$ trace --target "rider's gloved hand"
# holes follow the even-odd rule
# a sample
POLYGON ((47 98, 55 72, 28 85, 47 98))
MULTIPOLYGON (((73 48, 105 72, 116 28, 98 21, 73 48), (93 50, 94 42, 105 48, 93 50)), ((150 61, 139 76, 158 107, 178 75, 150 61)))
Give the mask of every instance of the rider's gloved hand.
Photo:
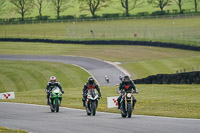
POLYGON ((62 94, 64 94, 64 91, 62 91, 62 94))
POLYGON ((135 90, 135 93, 139 94, 137 93, 139 93, 137 87, 135 90))
POLYGON ((99 97, 101 97, 101 94, 99 94, 99 97))

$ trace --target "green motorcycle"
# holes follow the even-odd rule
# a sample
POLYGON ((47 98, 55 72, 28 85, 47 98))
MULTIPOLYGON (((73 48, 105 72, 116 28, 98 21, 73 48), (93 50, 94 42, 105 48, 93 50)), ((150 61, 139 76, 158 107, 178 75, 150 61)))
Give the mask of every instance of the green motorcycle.
POLYGON ((59 107, 61 103, 62 98, 62 94, 61 90, 57 87, 54 87, 50 92, 50 97, 49 102, 50 100, 50 106, 51 112, 56 112, 54 111, 59 112, 59 107))

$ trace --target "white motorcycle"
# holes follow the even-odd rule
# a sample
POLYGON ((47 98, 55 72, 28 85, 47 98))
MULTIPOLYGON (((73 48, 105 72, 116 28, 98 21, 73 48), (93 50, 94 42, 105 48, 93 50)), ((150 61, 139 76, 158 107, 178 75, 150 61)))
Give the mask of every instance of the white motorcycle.
POLYGON ((89 90, 88 90, 86 102, 86 109, 87 115, 91 115, 92 113, 93 117, 96 113, 96 110, 98 106, 98 101, 100 98, 96 92, 95 89, 91 89, 89 90))

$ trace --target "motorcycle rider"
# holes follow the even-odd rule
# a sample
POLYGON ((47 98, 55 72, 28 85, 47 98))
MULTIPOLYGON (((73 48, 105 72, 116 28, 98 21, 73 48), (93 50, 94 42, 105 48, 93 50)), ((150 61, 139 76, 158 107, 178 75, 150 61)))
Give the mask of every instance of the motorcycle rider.
POLYGON ((109 79, 107 75, 105 75, 105 79, 107 83, 109 83, 109 79))
POLYGON ((54 87, 58 87, 61 91, 63 93, 64 93, 63 89, 59 82, 56 81, 56 77, 55 76, 51 76, 50 79, 50 81, 48 82, 45 90, 47 94, 47 105, 51 104, 50 103, 49 99, 50 93, 50 92, 54 87))
MULTIPOLYGON (((137 93, 138 93, 138 89, 135 87, 134 83, 130 78, 128 75, 125 75, 122 82, 120 83, 119 88, 120 92, 121 90, 125 90, 125 92, 130 92, 131 91, 132 93, 132 89, 137 93)), ((122 94, 118 97, 117 102, 118 100, 118 109, 120 109, 120 102, 123 94, 121 93, 122 94)), ((133 110, 136 102, 136 100, 133 96, 133 110)))
POLYGON ((119 77, 120 82, 121 81, 123 80, 122 75, 119 76, 119 77))
POLYGON ((86 82, 85 84, 82 91, 83 99, 82 98, 83 104, 84 108, 85 107, 85 103, 87 96, 88 90, 91 89, 97 89, 99 97, 101 97, 101 91, 99 87, 95 82, 95 81, 93 77, 89 77, 88 80, 87 84, 86 82))

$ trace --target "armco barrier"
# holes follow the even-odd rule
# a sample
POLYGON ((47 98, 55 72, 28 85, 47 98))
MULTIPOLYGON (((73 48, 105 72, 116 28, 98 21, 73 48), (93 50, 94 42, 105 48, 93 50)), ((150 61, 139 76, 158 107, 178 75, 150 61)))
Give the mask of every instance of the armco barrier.
POLYGON ((173 74, 161 74, 149 76, 145 78, 139 79, 134 80, 135 83, 138 84, 200 84, 200 71, 195 71, 193 72, 189 72, 173 74))
POLYGON ((200 46, 196 46, 186 45, 172 43, 162 42, 143 41, 135 41, 117 40, 90 40, 86 41, 66 40, 60 40, 42 39, 34 39, 16 38, 0 38, 0 41, 13 42, 40 42, 53 43, 70 44, 77 44, 94 45, 132 45, 147 46, 151 46, 162 47, 171 48, 182 49, 187 50, 200 51, 200 46))

